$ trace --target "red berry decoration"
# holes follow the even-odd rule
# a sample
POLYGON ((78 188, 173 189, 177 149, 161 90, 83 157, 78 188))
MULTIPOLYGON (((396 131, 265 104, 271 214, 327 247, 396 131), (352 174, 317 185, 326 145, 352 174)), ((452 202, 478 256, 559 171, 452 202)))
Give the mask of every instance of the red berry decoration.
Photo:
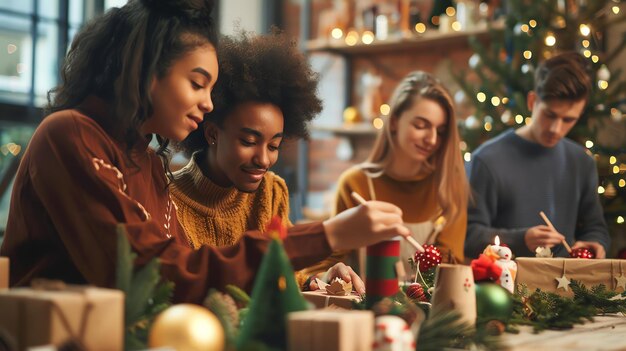
POLYGON ((406 294, 410 299, 424 302, 428 302, 428 299, 425 294, 422 285, 419 283, 413 283, 408 286, 406 290, 406 294))
POLYGON ((573 259, 574 258, 593 259, 595 256, 593 252, 586 248, 576 248, 578 249, 573 249, 570 255, 573 259))
POLYGON ((420 272, 424 272, 440 264, 442 260, 441 253, 439 249, 433 245, 426 244, 428 245, 423 245, 425 251, 423 252, 416 251, 414 257, 414 261, 419 264, 419 268, 420 272))

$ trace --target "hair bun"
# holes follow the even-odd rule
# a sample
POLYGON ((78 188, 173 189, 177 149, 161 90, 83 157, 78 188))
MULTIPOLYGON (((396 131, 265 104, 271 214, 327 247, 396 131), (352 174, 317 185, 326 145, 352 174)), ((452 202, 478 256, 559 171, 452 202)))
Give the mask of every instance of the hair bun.
POLYGON ((151 11, 152 11, 171 16, 182 16, 192 20, 205 20, 210 18, 214 3, 213 0, 141 0, 142 4, 151 11))

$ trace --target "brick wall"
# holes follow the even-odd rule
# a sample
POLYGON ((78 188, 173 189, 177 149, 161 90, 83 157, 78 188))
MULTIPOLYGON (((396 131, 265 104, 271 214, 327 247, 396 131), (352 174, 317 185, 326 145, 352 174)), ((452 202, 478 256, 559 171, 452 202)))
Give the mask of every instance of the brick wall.
MULTIPOLYGON (((313 65, 317 69, 327 69, 322 73, 320 95, 324 103, 324 112, 315 120, 318 124, 339 126, 343 123, 341 112, 345 106, 345 97, 340 94, 346 84, 351 85, 350 105, 357 106, 360 100, 359 84, 363 73, 372 70, 383 78, 381 89, 382 100, 386 103, 397 83, 408 73, 415 70, 424 70, 437 76, 448 88, 453 96, 459 89, 451 74, 451 67, 454 71, 467 70, 469 57, 474 53, 467 43, 451 45, 445 42, 437 42, 425 48, 401 50, 351 56, 351 82, 344 82, 345 77, 340 70, 346 66, 332 64, 332 55, 337 60, 343 59, 339 56, 322 53, 310 53, 313 65)), ((369 152, 375 136, 350 138, 351 143, 354 148, 354 157, 349 160, 338 159, 337 152, 341 145, 343 138, 329 133, 314 133, 309 142, 309 181, 310 205, 314 207, 326 206, 328 199, 322 200, 324 192, 332 191, 340 174, 351 166, 364 160, 369 152)), ((300 4, 292 1, 286 1, 284 7, 286 20, 284 28, 288 34, 296 38, 299 34, 299 20, 300 4)), ((316 35, 319 12, 333 5, 330 0, 316 0, 312 2, 311 25, 311 34, 316 35)), ((461 103, 456 105, 458 118, 464 118, 472 114, 472 106, 467 103, 461 103)), ((474 73, 469 72, 464 74, 465 79, 471 81, 476 80, 474 73)))

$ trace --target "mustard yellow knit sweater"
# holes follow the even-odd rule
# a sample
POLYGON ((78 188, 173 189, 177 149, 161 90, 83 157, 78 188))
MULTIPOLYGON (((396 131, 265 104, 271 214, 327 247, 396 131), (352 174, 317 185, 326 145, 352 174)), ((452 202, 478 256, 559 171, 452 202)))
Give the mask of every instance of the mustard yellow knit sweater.
POLYGON ((288 217, 289 213, 288 190, 283 179, 272 172, 267 172, 257 191, 253 193, 242 192, 233 187, 225 188, 217 185, 204 175, 198 167, 195 154, 189 163, 182 169, 174 173, 174 180, 171 186, 171 191, 174 201, 177 206, 177 215, 180 223, 184 229, 190 244, 194 248, 198 248, 203 245, 218 246, 227 246, 236 243, 246 230, 263 230, 273 216, 281 216, 285 225, 291 226, 288 217))

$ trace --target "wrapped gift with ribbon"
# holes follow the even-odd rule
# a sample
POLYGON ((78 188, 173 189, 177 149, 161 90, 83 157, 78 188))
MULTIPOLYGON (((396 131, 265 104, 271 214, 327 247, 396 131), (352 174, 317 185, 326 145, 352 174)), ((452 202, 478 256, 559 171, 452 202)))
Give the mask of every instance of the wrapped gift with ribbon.
POLYGON ((516 284, 524 284, 531 292, 538 288, 546 292, 551 292, 570 297, 574 295, 572 290, 569 286, 573 279, 583 284, 588 288, 602 284, 609 290, 621 293, 626 292, 626 260, 614 259, 598 259, 548 258, 523 257, 516 259, 518 267, 518 273, 516 279, 516 284))
POLYGON ((370 308, 377 302, 386 297, 392 296, 399 292, 398 274, 396 270, 396 265, 399 260, 400 250, 400 237, 399 239, 383 241, 367 247, 366 268, 366 289, 367 293, 366 302, 366 307, 370 308))
POLYGON ((57 347, 70 343, 78 344, 88 350, 122 350, 124 346, 124 293, 118 290, 81 286, 67 286, 61 282, 41 282, 30 288, 18 288, 0 291, 0 329, 4 329, 13 340, 19 350, 37 346, 52 345, 57 347))

